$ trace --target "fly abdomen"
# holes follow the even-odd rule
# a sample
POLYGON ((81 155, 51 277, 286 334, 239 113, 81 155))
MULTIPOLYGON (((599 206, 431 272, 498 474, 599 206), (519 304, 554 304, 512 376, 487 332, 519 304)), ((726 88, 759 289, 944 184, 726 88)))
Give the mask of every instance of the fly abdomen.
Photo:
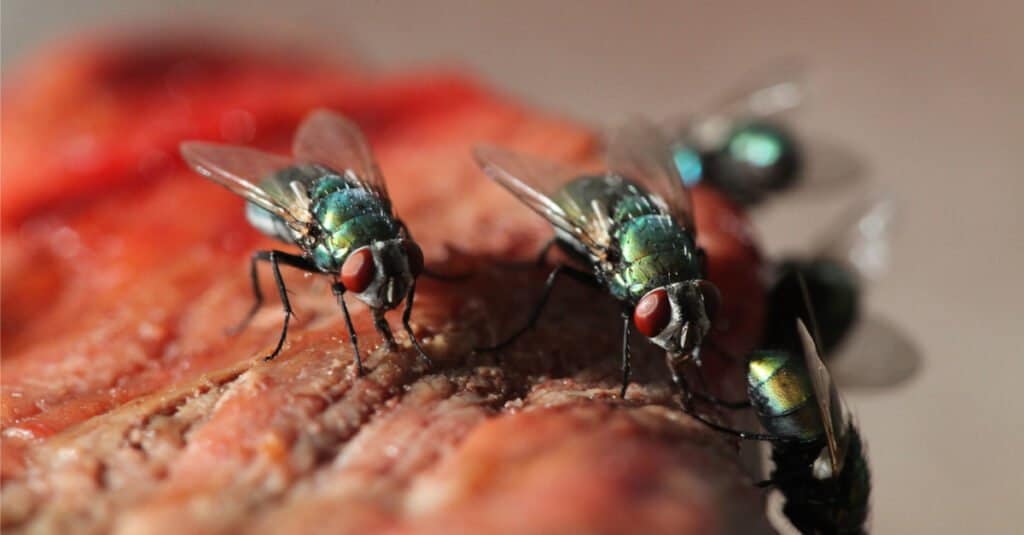
POLYGON ((807 441, 818 440, 824 435, 824 429, 814 390, 807 373, 800 361, 784 350, 767 351, 761 350, 754 353, 751 357, 748 369, 748 395, 762 426, 772 434, 807 441))
POLYGON ((835 514, 836 533, 845 534, 861 534, 866 532, 865 527, 869 510, 870 494, 870 472, 863 445, 856 427, 850 426, 847 432, 848 439, 846 460, 838 478, 839 494, 835 514))

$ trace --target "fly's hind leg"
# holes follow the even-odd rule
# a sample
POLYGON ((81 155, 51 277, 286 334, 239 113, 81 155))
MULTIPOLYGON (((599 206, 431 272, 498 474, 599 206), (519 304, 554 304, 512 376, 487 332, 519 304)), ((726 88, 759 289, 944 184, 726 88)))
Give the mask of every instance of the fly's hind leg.
POLYGON ((375 308, 371 310, 373 317, 375 327, 378 332, 384 339, 387 351, 393 351, 398 347, 389 325, 384 315, 384 310, 382 309, 375 308))

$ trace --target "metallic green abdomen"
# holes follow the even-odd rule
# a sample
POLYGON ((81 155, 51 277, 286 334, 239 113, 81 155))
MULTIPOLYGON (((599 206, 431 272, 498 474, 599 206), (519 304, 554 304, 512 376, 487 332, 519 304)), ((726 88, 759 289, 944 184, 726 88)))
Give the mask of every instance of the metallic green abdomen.
POLYGON ((772 434, 808 441, 817 440, 823 437, 824 429, 813 388, 803 363, 791 354, 784 351, 757 351, 751 357, 748 369, 748 393, 752 404, 763 427, 772 434))
POLYGON ((352 251, 377 241, 396 239, 399 235, 399 226, 381 199, 364 189, 354 187, 338 176, 329 176, 322 179, 313 190, 311 199, 314 216, 325 234, 313 250, 314 260, 318 267, 327 271, 337 271, 352 251))

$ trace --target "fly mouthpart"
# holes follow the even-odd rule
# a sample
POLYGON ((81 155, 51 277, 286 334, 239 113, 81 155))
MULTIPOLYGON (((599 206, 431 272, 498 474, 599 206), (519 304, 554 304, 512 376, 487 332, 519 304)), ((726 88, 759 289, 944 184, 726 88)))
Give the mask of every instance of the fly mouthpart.
POLYGON ((693 348, 698 345, 698 336, 695 328, 692 327, 690 321, 683 324, 680 333, 680 340, 679 342, 681 351, 688 354, 692 353, 693 348))
POLYGON ((395 281, 393 278, 389 278, 387 283, 386 292, 386 302, 392 305, 396 303, 395 292, 395 281))

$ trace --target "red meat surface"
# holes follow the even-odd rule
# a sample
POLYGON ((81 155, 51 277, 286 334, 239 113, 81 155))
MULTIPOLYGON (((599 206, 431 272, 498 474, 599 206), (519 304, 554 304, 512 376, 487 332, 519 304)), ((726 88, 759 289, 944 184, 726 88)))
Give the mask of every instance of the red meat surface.
MULTIPOLYGON (((557 289, 538 327, 500 355, 474 354, 473 347, 494 342, 523 323, 547 272, 508 264, 531 256, 552 233, 546 223, 477 171, 468 149, 481 141, 580 164, 596 162, 601 147, 589 128, 553 114, 535 111, 462 74, 430 71, 390 74, 194 38, 74 42, 33 59, 3 87, 2 274, 2 521, 5 532, 118 533, 326 532, 745 533, 767 530, 761 496, 739 466, 736 444, 706 429, 675 407, 660 353, 638 337, 633 344, 637 373, 625 399, 618 398, 620 329, 617 305, 607 296, 569 281, 557 289), (364 128, 388 182, 396 210, 410 226, 434 271, 473 274, 457 283, 420 279, 413 328, 438 365, 426 370, 403 335, 397 352, 383 350, 364 306, 351 303, 368 373, 356 378, 343 320, 324 277, 286 271, 296 316, 283 352, 273 363, 260 360, 276 343, 282 315, 276 299, 270 298, 248 329, 235 337, 226 334, 252 304, 247 273, 249 255, 258 248, 281 247, 246 225, 241 199, 186 170, 176 151, 184 139, 209 139, 284 152, 301 117, 318 106, 348 114, 364 128)), ((763 313, 760 258, 744 215, 721 197, 699 188, 694 192, 700 244, 708 251, 710 277, 723 293, 723 309, 713 336, 730 354, 741 355, 757 344, 763 313)), ((709 375, 722 396, 743 396, 737 362, 708 351, 709 375)), ((264 273, 265 295, 277 296, 264 273)))

